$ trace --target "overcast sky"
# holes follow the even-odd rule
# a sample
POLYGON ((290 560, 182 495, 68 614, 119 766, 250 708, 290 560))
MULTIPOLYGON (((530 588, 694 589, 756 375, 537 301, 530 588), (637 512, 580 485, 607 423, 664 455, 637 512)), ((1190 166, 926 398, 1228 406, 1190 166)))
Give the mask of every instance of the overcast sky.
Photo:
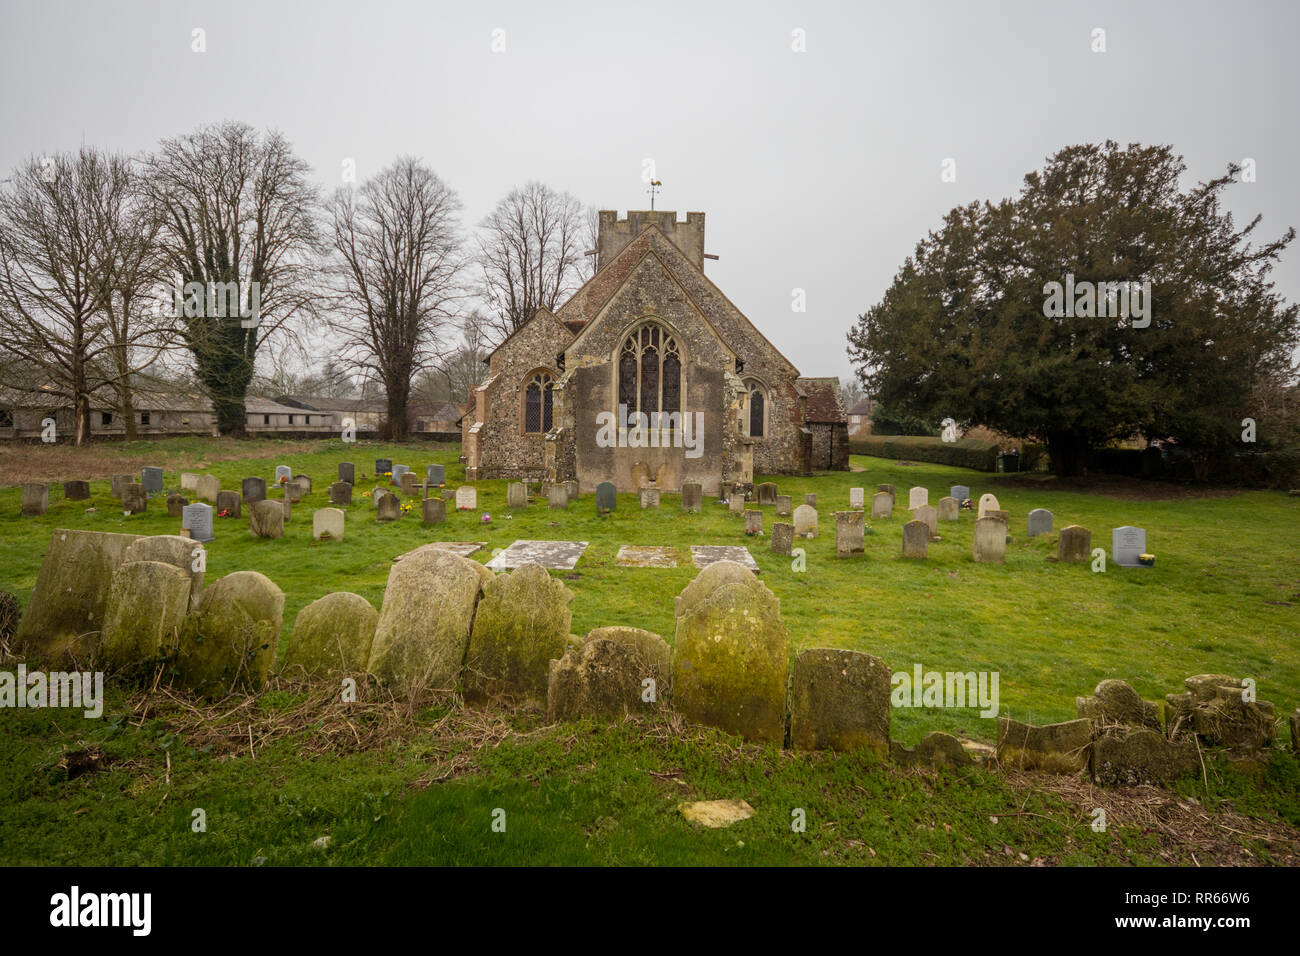
MULTIPOLYGON (((134 153, 204 123, 233 118, 283 131, 329 189, 339 185, 343 160, 354 158, 361 180, 403 154, 419 155, 460 194, 472 226, 512 187, 537 178, 600 208, 648 208, 642 162, 650 158, 663 185, 657 208, 706 211, 710 277, 806 375, 849 375, 844 332, 879 297, 916 241, 954 205, 1015 194, 1023 176, 1061 146, 1083 142, 1171 143, 1189 164, 1189 182, 1219 175, 1229 161, 1256 160, 1257 182, 1232 186, 1227 197, 1240 222, 1262 212, 1262 235, 1272 238, 1300 220, 1297 105, 1300 4, 1155 2, 745 3, 477 2, 167 2, 0 0, 0 177, 26 156, 92 145, 134 153), (790 308, 795 288, 806 290, 807 313, 790 308), (1105 29, 1106 52, 1092 53, 1094 28, 1105 29), (956 161, 956 182, 941 182, 942 162, 956 161), (206 33, 206 53, 191 51, 196 27, 206 33), (794 52, 795 30, 803 31, 805 52, 794 52)), ((1275 278, 1287 299, 1300 298, 1300 250, 1292 246, 1275 278)))

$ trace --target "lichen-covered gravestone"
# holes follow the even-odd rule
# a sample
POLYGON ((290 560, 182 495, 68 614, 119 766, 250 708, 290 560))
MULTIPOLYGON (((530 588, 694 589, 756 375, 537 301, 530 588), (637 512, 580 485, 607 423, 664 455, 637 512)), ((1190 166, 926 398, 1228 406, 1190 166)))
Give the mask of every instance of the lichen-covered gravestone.
POLYGON ((795 508, 793 518, 795 535, 799 537, 817 537, 818 515, 816 510, 812 505, 804 504, 795 508))
POLYGON ((836 527, 836 557, 861 556, 864 552, 865 513, 861 510, 835 511, 836 527))
POLYGON ((615 485, 609 482, 603 482, 598 485, 596 495, 597 514, 612 512, 616 509, 617 499, 617 493, 615 485))
POLYGON ((763 513, 759 510, 745 510, 745 533, 748 535, 758 535, 762 534, 763 513))
POLYGON ((182 529, 188 532, 191 539, 204 543, 213 540, 213 506, 200 502, 185 506, 182 510, 182 529))
POLYGON ((191 607, 191 577, 186 571, 170 563, 151 560, 138 560, 124 563, 114 573, 106 605, 104 625, 97 659, 112 669, 129 669, 153 663, 165 651, 174 650, 186 615, 191 607))
POLYGON ((481 701, 507 695, 545 701, 549 677, 549 662, 563 655, 570 630, 572 592, 538 564, 525 564, 507 575, 502 575, 485 584, 482 599, 475 614, 466 662, 465 696, 468 700, 481 701))
POLYGON ((1045 509, 1037 508, 1029 512, 1027 518, 1027 532, 1029 537, 1052 533, 1053 528, 1053 515, 1051 511, 1045 509))
POLYGON ((856 651, 822 648, 802 651, 795 659, 792 674, 790 741, 796 749, 845 751, 865 748, 887 757, 890 747, 891 671, 880 658, 856 651))
POLYGON ((695 482, 686 482, 681 485, 681 502, 682 510, 689 513, 698 513, 702 506, 702 484, 695 482))
POLYGON ((872 504, 872 519, 886 519, 891 517, 894 502, 893 495, 887 492, 878 492, 873 495, 872 504))
POLYGON ((939 521, 957 521, 959 518, 959 507, 960 503, 956 498, 949 496, 939 499, 937 510, 937 517, 939 521))
POLYGON ((764 482, 758 485, 756 489, 758 503, 761 505, 775 505, 776 501, 778 489, 776 483, 764 482))
POLYGON ((975 561, 985 563, 1005 563, 1007 525, 1005 521, 992 517, 978 518, 975 523, 973 541, 973 556, 975 561))
POLYGON ((148 497, 143 485, 133 482, 122 487, 121 496, 123 511, 130 514, 140 514, 147 510, 148 497))
POLYGON ((258 477, 247 477, 241 481, 241 490, 243 501, 251 505, 256 502, 266 499, 266 484, 265 479, 258 477))
POLYGON ((282 538, 284 533, 285 511, 281 503, 273 500, 262 500, 254 503, 250 511, 250 531, 253 536, 263 538, 282 538))
POLYGON ((111 476, 110 483, 110 488, 112 496, 120 499, 122 494, 122 488, 134 482, 133 475, 121 474, 111 476))
POLYGON ((743 495, 738 491, 734 491, 728 500, 729 512, 735 515, 744 515, 746 501, 743 495))
POLYGON ((185 686, 205 696, 221 697, 233 690, 258 691, 263 687, 274 659, 283 619, 284 593, 270 579, 256 571, 238 571, 227 575, 205 589, 198 611, 187 618, 182 629, 177 658, 177 669, 185 686))
POLYGON ((126 548, 121 559, 123 565, 134 562, 162 562, 182 570, 190 583, 189 608, 194 611, 198 608, 203 588, 205 575, 202 562, 197 560, 203 552, 201 543, 180 535, 149 535, 139 537, 126 548))
POLYGON ((195 490, 196 497, 215 505, 217 501, 217 496, 221 489, 219 479, 211 475, 203 475, 198 479, 197 486, 195 490))
POLYGON ((304 607, 296 617, 285 658, 286 668, 300 668, 308 675, 324 675, 330 673, 358 674, 366 670, 380 614, 365 598, 351 592, 331 592, 304 607))
POLYGON ((776 500, 776 511, 778 516, 787 517, 792 516, 792 496, 788 495, 777 495, 776 500))
POLYGON ((786 693, 789 661, 789 633, 780 620, 779 601, 747 568, 734 562, 720 560, 701 571, 676 600, 673 660, 673 697, 675 706, 687 719, 743 736, 751 740, 781 744, 784 737, 786 693))
POLYGON ((924 559, 928 557, 929 527, 924 521, 916 520, 906 522, 903 528, 903 534, 902 557, 907 558, 924 559))
POLYGON ((440 524, 445 522, 445 499, 435 497, 424 499, 422 503, 422 521, 427 524, 440 524))
POLYGON ((1091 556, 1091 535, 1090 530, 1076 525, 1069 525, 1061 530, 1058 542, 1058 560, 1067 563, 1086 563, 1091 556))
POLYGON ((222 491, 218 493, 216 507, 218 514, 223 514, 227 517, 242 518, 242 497, 239 492, 231 491, 222 491))
POLYGON ((22 485, 21 506, 21 514, 29 516, 37 516, 45 514, 48 510, 49 486, 43 483, 26 483, 22 485))
POLYGON ((313 513, 313 538, 320 541, 324 536, 336 541, 344 539, 345 523, 345 515, 342 510, 335 508, 321 508, 313 513))
POLYGON ((418 495, 419 489, 417 477, 412 471, 404 471, 397 480, 402 495, 408 498, 414 498, 418 495))
POLYGON ((793 543, 793 525, 786 523, 777 523, 773 526, 770 544, 770 550, 774 553, 786 556, 791 556, 793 543))
POLYGON ((638 657, 629 647, 608 639, 588 640, 576 647, 569 647, 560 659, 548 661, 547 716, 550 723, 588 716, 618 718, 631 711, 645 709, 648 705, 642 701, 642 671, 638 657))
POLYGON ((909 503, 908 508, 913 511, 920 507, 928 505, 928 489, 914 485, 909 491, 909 503))

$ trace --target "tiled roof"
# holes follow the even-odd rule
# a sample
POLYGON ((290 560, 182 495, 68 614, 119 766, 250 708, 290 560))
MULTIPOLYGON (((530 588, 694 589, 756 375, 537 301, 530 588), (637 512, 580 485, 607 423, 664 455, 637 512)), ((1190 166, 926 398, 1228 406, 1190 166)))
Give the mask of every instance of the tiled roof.
POLYGON ((840 384, 838 378, 800 378, 796 382, 805 396, 805 420, 809 422, 842 422, 846 420, 840 396, 840 384))

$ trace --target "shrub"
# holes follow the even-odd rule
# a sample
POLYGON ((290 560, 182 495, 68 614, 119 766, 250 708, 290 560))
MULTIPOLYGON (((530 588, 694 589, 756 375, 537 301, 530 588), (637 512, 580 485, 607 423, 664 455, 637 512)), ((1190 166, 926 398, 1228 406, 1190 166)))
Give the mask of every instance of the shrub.
POLYGON ((899 460, 914 460, 966 468, 987 472, 995 472, 998 447, 996 442, 965 438, 949 443, 937 437, 917 436, 892 436, 875 434, 857 439, 850 443, 850 453, 899 460))

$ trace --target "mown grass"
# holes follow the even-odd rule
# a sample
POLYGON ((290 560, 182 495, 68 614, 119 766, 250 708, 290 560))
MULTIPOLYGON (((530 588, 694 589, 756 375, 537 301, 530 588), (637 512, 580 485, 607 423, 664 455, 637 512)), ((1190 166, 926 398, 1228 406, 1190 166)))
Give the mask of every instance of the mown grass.
MULTIPOLYGON (((1189 674, 1217 672, 1252 678, 1283 716, 1300 702, 1300 574, 1295 540, 1300 500, 1265 491, 1193 499, 1133 500, 1060 488, 1040 476, 988 475, 948 467, 854 458, 864 472, 773 478, 798 504, 806 491, 818 494, 822 534, 806 543, 806 572, 767 550, 768 538, 745 538, 742 520, 708 499, 701 515, 682 514, 673 495, 657 510, 641 510, 634 495, 620 495, 616 513, 598 518, 592 494, 563 510, 505 508, 505 481, 479 481, 479 508, 427 527, 414 515, 380 526, 360 478, 343 541, 312 542, 309 513, 325 504, 338 461, 353 460, 359 477, 383 456, 414 467, 443 462, 451 487, 464 480, 456 446, 303 443, 282 458, 226 461, 220 443, 195 442, 184 450, 231 489, 250 473, 269 478, 279 462, 314 478, 314 492, 296 506, 283 540, 251 539, 244 520, 219 520, 208 554, 208 579, 245 568, 264 572, 287 593, 282 649, 297 610, 331 590, 353 590, 378 605, 393 557, 431 540, 485 541, 480 561, 520 537, 590 541, 574 572, 555 572, 573 591, 573 632, 613 623, 646 627, 672 640, 672 599, 694 575, 689 544, 748 544, 777 597, 795 649, 828 645, 876 653, 898 670, 997 671, 1003 714, 1038 723, 1073 718, 1075 697, 1109 676, 1127 679, 1148 699, 1179 690, 1189 674), (835 558, 833 511, 847 507, 849 487, 881 484, 928 486, 932 504, 955 482, 996 494, 1012 519, 1006 566, 978 565, 971 560, 972 514, 943 526, 924 563, 900 559, 902 514, 871 524, 864 558, 835 558), (1053 510, 1057 528, 1080 523, 1109 551, 1110 529, 1128 523, 1146 527, 1155 570, 1055 565, 1055 536, 1025 538, 1025 514, 1036 506, 1053 510), (675 569, 619 568, 614 558, 622 543, 678 547, 675 569)), ((120 689, 104 720, 91 723, 62 713, 7 711, 0 736, 0 845, 8 862, 299 863, 1024 862, 1155 862, 1167 859, 1169 842, 1139 826, 1094 835, 1075 806, 982 772, 932 777, 888 770, 859 755, 795 755, 755 747, 729 759, 736 741, 711 733, 648 735, 640 725, 542 727, 537 719, 517 735, 474 752, 471 770, 434 785, 427 782, 436 756, 409 741, 378 750, 322 758, 295 739, 278 740, 255 755, 201 752, 167 739, 167 721, 132 723, 120 689), (759 815, 726 831, 702 833, 682 822, 673 809, 683 798, 749 798, 759 815), (119 751, 107 770, 70 780, 57 768, 63 752, 89 746, 119 751), (198 805, 208 812, 208 833, 191 834, 188 814, 198 805), (489 817, 495 808, 507 810, 507 833, 492 833, 489 817), (808 810, 807 833, 790 831, 790 810, 808 810), (309 842, 327 832, 331 849, 315 851, 309 842)), ((27 599, 52 529, 61 527, 157 534, 178 529, 158 501, 143 516, 123 517, 104 480, 93 483, 91 502, 68 502, 53 488, 49 515, 20 517, 18 488, 0 490, 0 586, 27 599)), ((1188 791, 1271 820, 1295 816, 1297 781, 1284 770, 1247 777, 1231 769, 1188 791)), ((969 709, 893 711, 893 737, 911 744, 932 729, 992 742, 995 722, 969 709)), ((167 488, 179 485, 179 468, 166 474, 167 488)), ((131 461, 156 449, 138 442, 131 461)), ((765 508, 765 532, 777 518, 765 508)))

